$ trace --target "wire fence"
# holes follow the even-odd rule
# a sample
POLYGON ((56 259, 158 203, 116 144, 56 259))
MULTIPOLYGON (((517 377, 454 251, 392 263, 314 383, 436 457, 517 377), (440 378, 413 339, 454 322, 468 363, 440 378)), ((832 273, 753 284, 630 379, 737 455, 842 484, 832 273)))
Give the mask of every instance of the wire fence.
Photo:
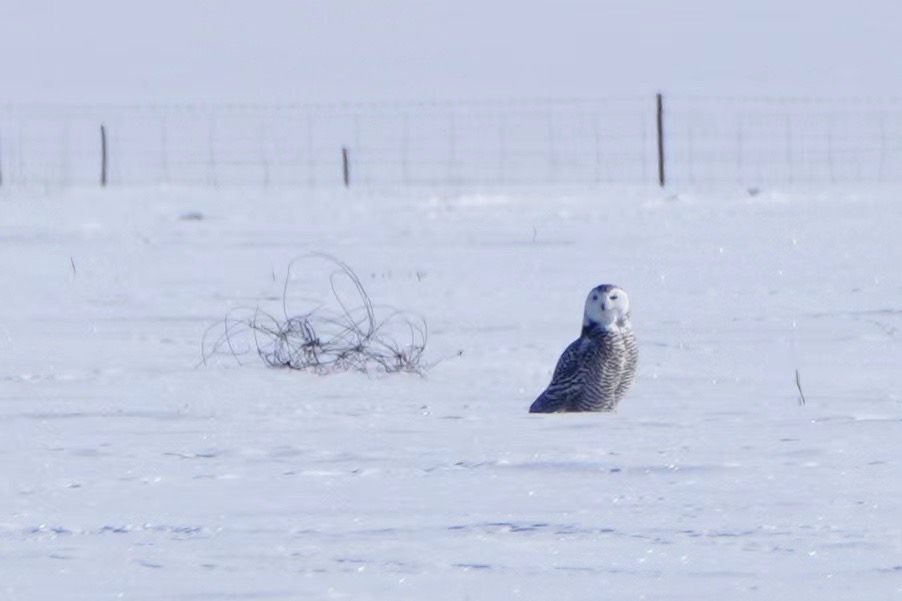
POLYGON ((150 185, 363 187, 440 186, 476 187, 548 185, 657 184, 662 166, 668 183, 765 185, 802 183, 897 182, 902 178, 902 99, 858 99, 665 97, 660 132, 654 95, 583 100, 544 100, 354 104, 90 106, 29 105, 0 107, 0 186, 150 185))
POLYGON ((668 170, 676 181, 695 183, 789 184, 889 183, 902 181, 902 99, 720 98, 675 98, 669 102, 668 139, 668 170))

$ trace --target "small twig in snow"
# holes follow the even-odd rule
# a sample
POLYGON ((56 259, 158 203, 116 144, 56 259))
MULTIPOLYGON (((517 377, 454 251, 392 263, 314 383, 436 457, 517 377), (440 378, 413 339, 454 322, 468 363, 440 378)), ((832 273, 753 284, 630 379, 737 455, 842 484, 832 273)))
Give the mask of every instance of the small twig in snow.
POLYGON ((800 381, 800 374, 798 368, 795 371, 795 379, 796 385, 800 395, 798 401, 799 405, 803 406, 806 405, 806 400, 800 381))

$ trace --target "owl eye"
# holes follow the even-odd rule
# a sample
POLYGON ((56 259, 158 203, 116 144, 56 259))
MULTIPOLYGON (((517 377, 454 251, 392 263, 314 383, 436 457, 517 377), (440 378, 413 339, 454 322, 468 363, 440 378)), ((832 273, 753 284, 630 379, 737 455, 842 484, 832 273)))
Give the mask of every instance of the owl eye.
POLYGON ((598 300, 598 296, 597 295, 593 295, 592 299, 594 300, 598 300))
POLYGON ((609 298, 612 300, 617 300, 618 298, 618 296, 617 295, 613 295, 609 298))

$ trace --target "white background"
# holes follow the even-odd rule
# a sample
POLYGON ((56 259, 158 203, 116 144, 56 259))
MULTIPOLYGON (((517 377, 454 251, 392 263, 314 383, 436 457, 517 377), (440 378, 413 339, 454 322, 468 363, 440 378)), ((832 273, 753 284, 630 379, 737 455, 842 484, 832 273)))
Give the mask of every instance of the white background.
POLYGON ((479 1, 475 0, 385 1, 193 0, 152 2, 5 0, 0 5, 0 54, 3 58, 2 101, 119 102, 253 101, 258 102, 602 96, 656 92, 761 95, 812 94, 831 96, 900 94, 898 28, 902 8, 894 1, 826 2, 813 0, 724 2, 717 0, 602 0, 479 1))

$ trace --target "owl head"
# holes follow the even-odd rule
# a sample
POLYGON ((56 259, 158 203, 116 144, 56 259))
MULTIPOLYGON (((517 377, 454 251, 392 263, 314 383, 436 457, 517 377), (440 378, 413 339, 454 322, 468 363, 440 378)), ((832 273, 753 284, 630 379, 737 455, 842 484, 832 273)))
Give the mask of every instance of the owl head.
POLYGON ((627 294, 622 288, 608 284, 602 284, 591 290, 586 299, 583 324, 584 328, 595 326, 605 329, 613 329, 623 327, 629 324, 630 312, 629 299, 627 294))

